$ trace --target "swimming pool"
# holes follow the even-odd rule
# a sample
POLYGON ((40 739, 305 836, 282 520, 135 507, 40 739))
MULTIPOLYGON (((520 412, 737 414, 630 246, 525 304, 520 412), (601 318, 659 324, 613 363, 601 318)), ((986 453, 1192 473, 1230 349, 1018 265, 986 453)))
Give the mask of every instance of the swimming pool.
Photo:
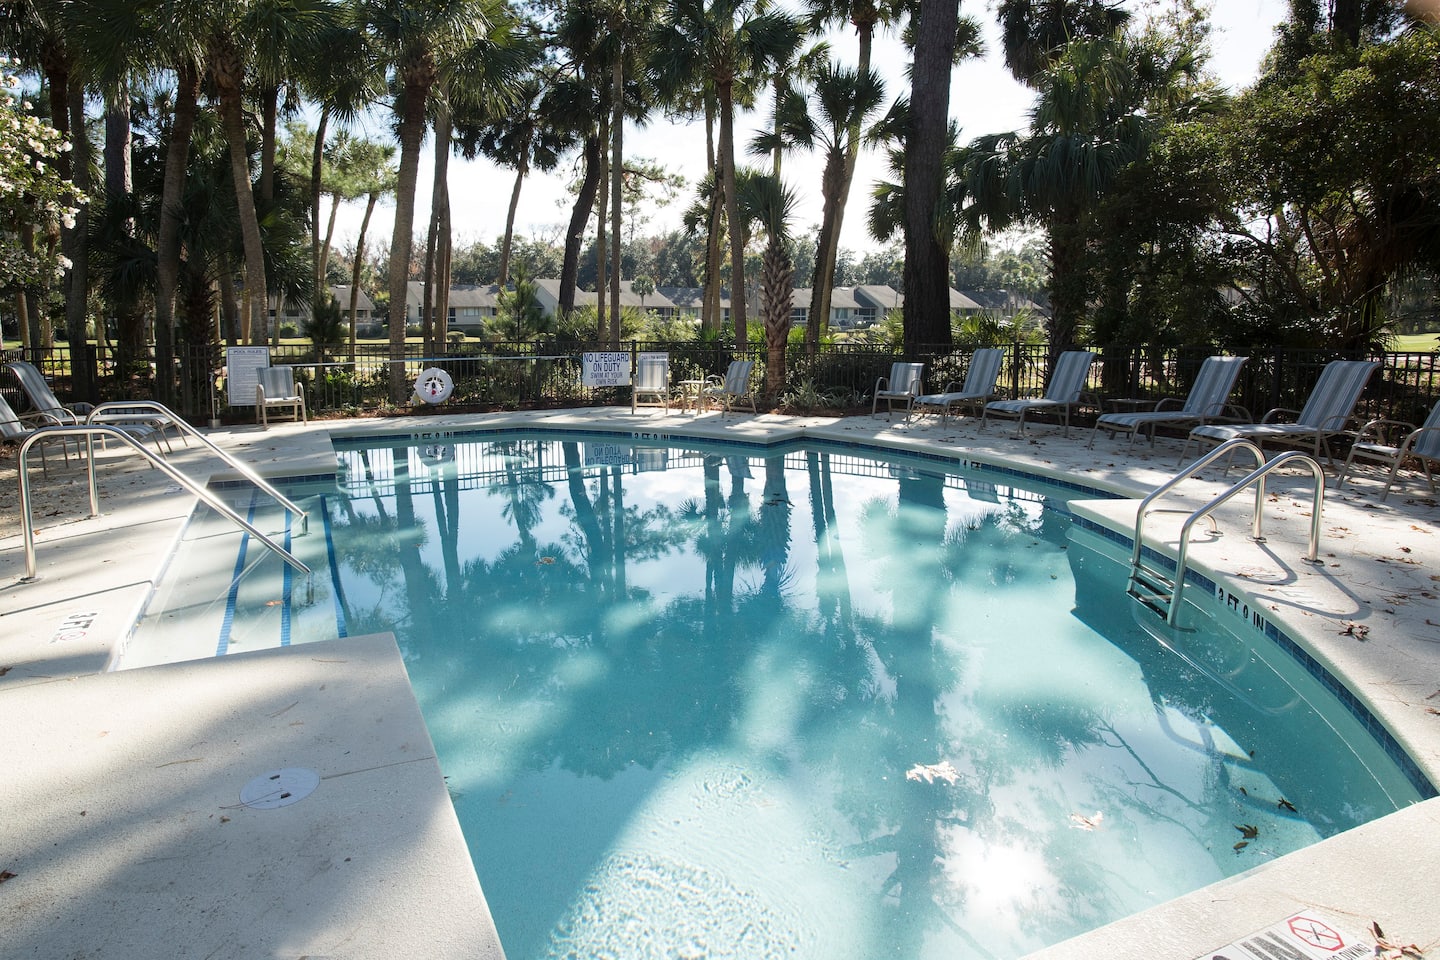
MULTIPOLYGON (((274 626, 296 643, 318 622, 345 633, 395 630, 509 956, 1016 956, 1234 873, 1419 799, 1419 790, 1353 716, 1282 649, 1218 628, 1197 632, 1212 611, 1196 608, 1180 631, 1166 632, 1123 595, 1123 570, 1104 539, 1074 529, 1065 500, 1094 493, 1030 483, 996 470, 947 471, 945 463, 837 448, 666 447, 607 438, 516 436, 499 440, 393 441, 340 450, 345 472, 313 497, 325 517, 326 537, 301 538, 327 562, 316 604, 290 617, 278 586, 248 577, 230 603, 227 651, 252 647, 274 626)), ((234 569, 235 554, 208 563, 179 562, 186 571, 234 569)))

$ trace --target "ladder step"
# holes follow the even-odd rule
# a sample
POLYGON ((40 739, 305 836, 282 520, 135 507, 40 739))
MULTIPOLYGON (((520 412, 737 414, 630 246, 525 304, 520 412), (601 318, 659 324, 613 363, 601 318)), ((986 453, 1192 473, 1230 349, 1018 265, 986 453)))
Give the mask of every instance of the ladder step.
POLYGON ((1137 562, 1132 568, 1126 593, 1161 617, 1168 617, 1170 608, 1174 595, 1174 581, 1164 572, 1137 562))

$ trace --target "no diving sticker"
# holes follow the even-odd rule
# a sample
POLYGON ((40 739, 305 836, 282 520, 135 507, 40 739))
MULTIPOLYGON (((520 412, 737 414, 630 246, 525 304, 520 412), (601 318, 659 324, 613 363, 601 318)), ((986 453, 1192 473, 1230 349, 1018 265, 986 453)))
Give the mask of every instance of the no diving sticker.
POLYGON ((1306 911, 1227 945, 1201 955, 1195 960, 1354 960, 1373 956, 1373 948, 1367 940, 1339 926, 1325 914, 1314 911, 1306 911))

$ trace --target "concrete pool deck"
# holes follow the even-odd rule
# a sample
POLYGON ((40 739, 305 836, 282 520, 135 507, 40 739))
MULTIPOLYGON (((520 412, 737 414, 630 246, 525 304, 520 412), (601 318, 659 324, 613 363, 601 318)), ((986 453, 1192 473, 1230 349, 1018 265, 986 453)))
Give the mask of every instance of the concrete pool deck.
MULTIPOLYGON (((38 583, 20 584, 24 563, 15 484, 0 486, 0 706, 7 706, 6 777, 0 784, 0 878, 0 929, 7 930, 5 956, 500 956, 498 941, 392 640, 350 640, 201 661, 107 674, 196 501, 158 472, 114 449, 100 457, 101 517, 89 518, 84 472, 52 455, 49 479, 35 469, 38 583), (286 767, 315 768, 323 778, 314 796, 276 811, 234 810, 247 777, 286 767)), ((1246 539, 1253 498, 1241 497, 1218 513, 1220 535, 1197 534, 1191 559, 1296 637, 1380 719, 1433 783, 1440 777, 1440 504, 1413 479, 1382 504, 1374 474, 1327 494, 1318 567, 1301 561, 1309 525, 1309 478, 1285 475, 1271 481, 1263 545, 1246 539)), ((1318 909, 1347 933, 1364 934, 1375 920, 1394 943, 1440 949, 1440 800, 1431 800, 1037 954, 1036 959, 1198 957, 1305 910, 1318 909)), ((1127 445, 1102 438, 1088 451, 1089 431, 1036 424, 1020 439, 1009 422, 980 431, 974 422, 703 415, 591 408, 537 413, 357 420, 208 430, 211 439, 266 476, 333 472, 332 432, 384 433, 527 426, 776 441, 804 435, 995 462, 1139 497, 1175 473, 1179 442, 1127 445)), ((1076 515, 1121 532, 1134 528, 1134 499, 1076 503, 1076 515)), ((172 461, 199 479, 228 472, 222 463, 193 446, 177 448, 172 461)), ((1177 490, 1176 504, 1195 508, 1225 487, 1213 471, 1177 490)), ((1152 524, 1153 540, 1171 545, 1182 514, 1160 514, 1152 524)))

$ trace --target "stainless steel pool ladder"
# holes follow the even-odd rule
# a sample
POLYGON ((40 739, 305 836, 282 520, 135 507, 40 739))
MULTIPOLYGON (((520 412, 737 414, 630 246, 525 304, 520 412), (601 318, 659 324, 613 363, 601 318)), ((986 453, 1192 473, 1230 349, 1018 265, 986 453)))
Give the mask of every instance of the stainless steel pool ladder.
POLYGON ((1204 518, 1216 530, 1213 512, 1252 485, 1257 490, 1250 538, 1257 542, 1264 542, 1262 527, 1266 477, 1281 467, 1294 465, 1308 468, 1315 480, 1307 561, 1313 563, 1317 560, 1325 484, 1324 471, 1316 460, 1298 451, 1283 453, 1267 461, 1257 445, 1241 437, 1221 444, 1157 488, 1142 501, 1137 511, 1128 594, 1164 617, 1169 624, 1175 625, 1184 587, 1190 536, 1195 524, 1204 518), (1241 451, 1251 454, 1257 463, 1255 469, 1229 488, 1189 515, 1180 529, 1174 572, 1146 559, 1144 552, 1144 524, 1148 514, 1159 511, 1153 505, 1159 498, 1221 457, 1231 457, 1241 451))
MULTIPOLYGON (((20 492, 20 509, 25 551, 25 574, 18 582, 27 583, 38 581, 28 465, 28 453, 34 444, 58 437, 73 436, 85 438, 91 517, 99 516, 98 494, 93 454, 93 441, 97 437, 119 440, 175 481, 188 489, 211 508, 245 530, 292 567, 306 576, 306 603, 313 601, 313 573, 310 567, 234 511, 207 489, 164 459, 144 448, 134 436, 120 428, 99 423, 42 427, 32 432, 20 446, 18 456, 20 492)), ((243 464, 217 447, 160 404, 144 400, 143 403, 165 413, 208 446, 293 514, 300 515, 302 522, 302 534, 307 528, 306 513, 243 464)), ((132 409, 141 404, 124 401, 121 406, 132 409)))

